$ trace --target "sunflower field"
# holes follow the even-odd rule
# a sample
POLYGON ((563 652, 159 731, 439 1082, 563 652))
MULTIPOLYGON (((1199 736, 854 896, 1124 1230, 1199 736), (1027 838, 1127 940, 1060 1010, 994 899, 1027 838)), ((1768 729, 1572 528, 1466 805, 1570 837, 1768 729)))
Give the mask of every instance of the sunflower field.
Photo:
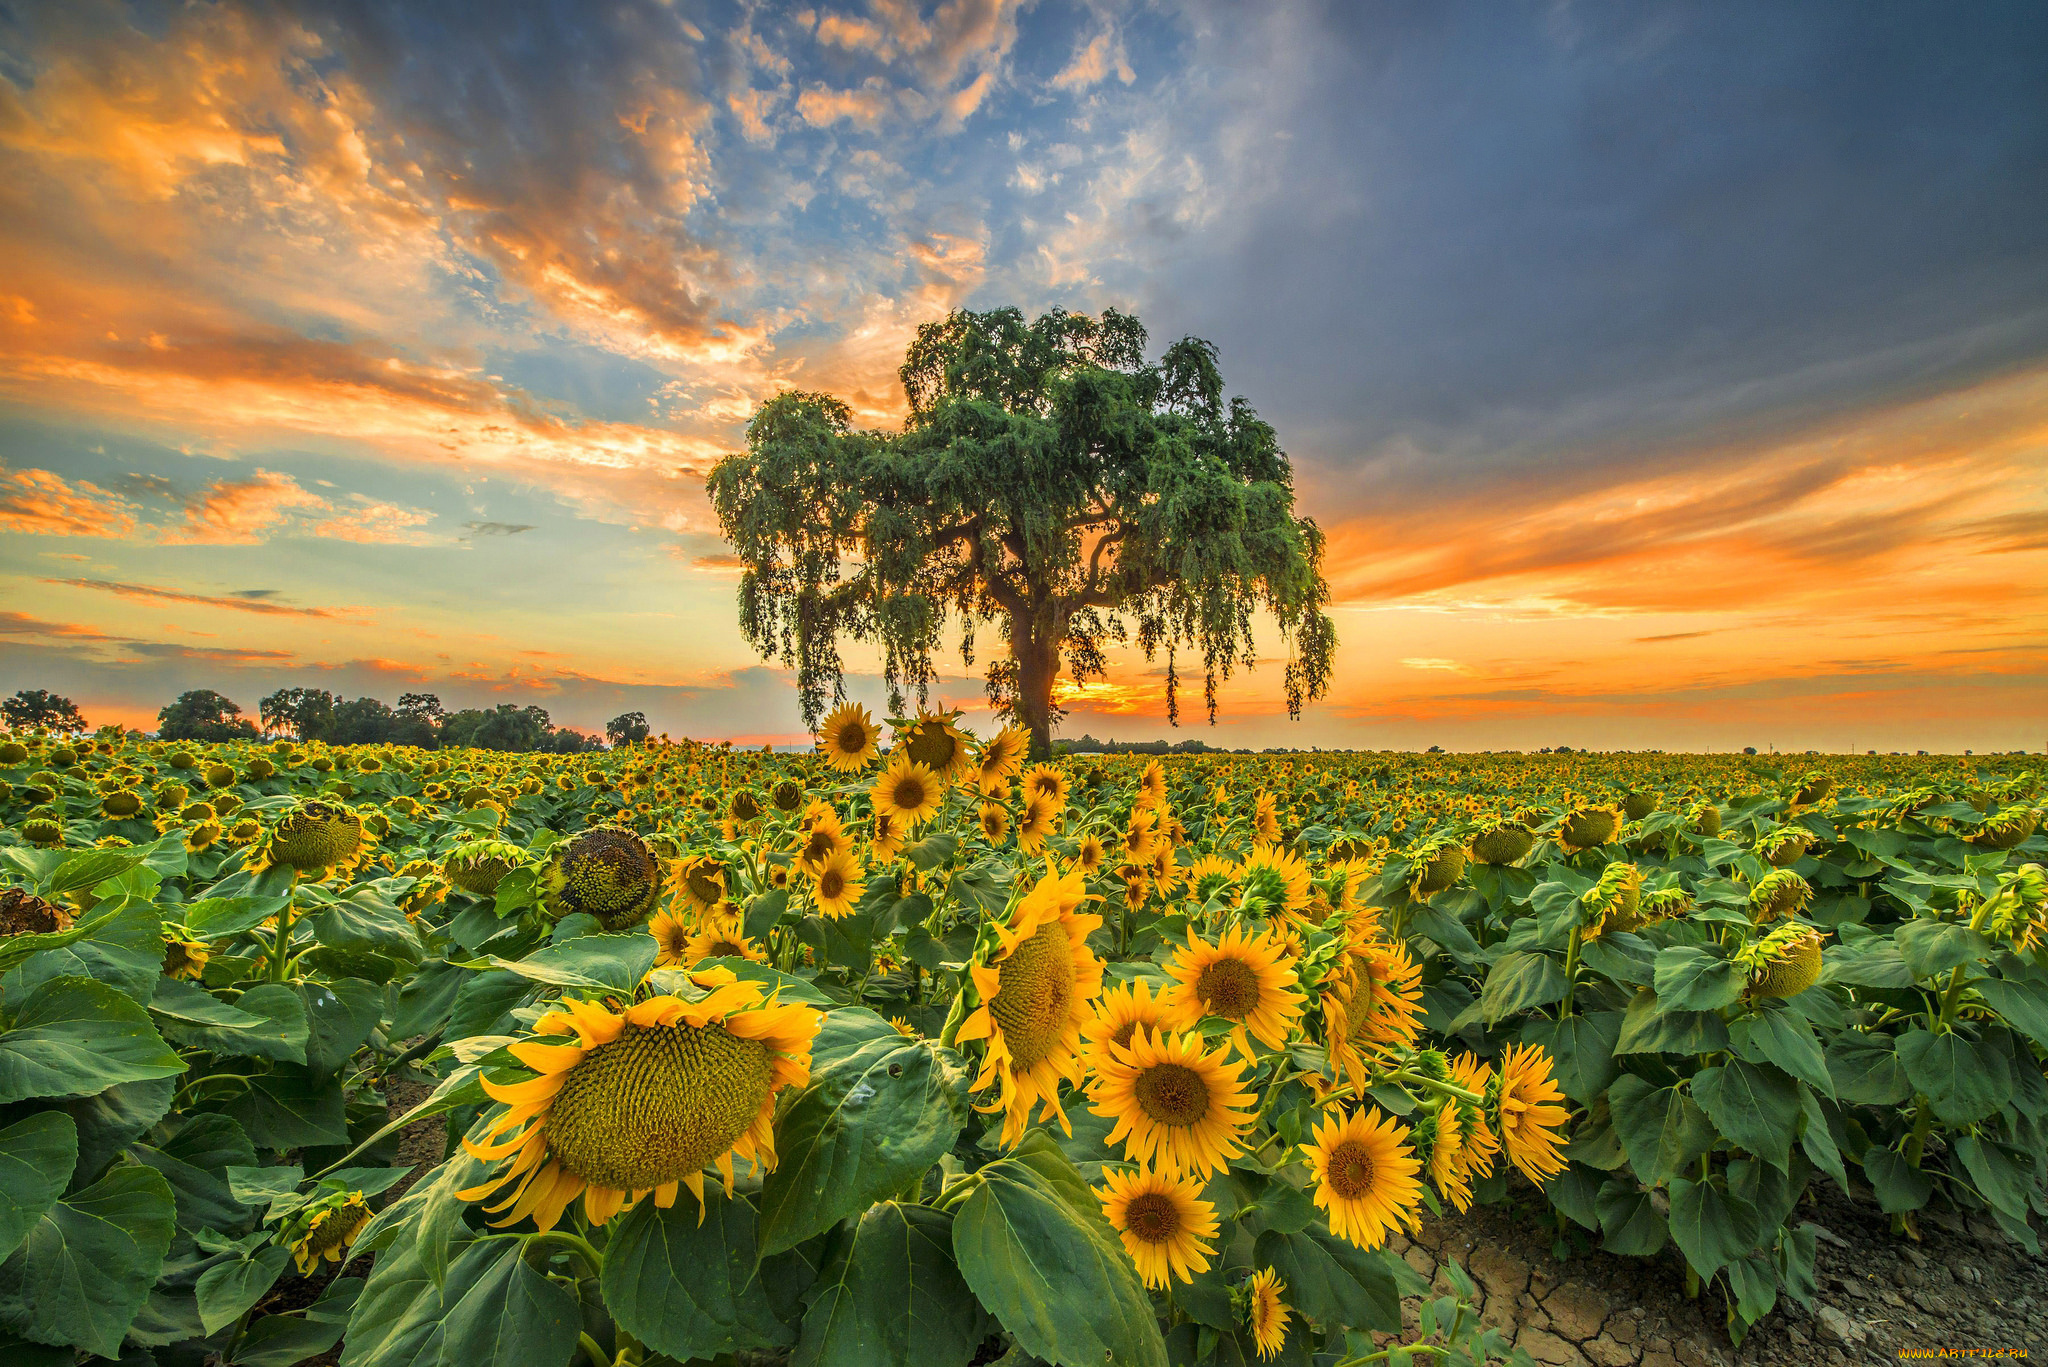
POLYGON ((1823 1182, 1886 1211, 1903 1238, 1930 1204, 1983 1214, 2028 1249, 2048 1208, 2048 852, 2040 784, 2021 759, 1615 755, 1328 754, 1075 757, 1029 766, 1019 731, 974 739, 947 713, 875 721, 846 706, 801 756, 665 741, 576 756, 24 734, 0 737, 0 1346, 9 1367, 114 1359, 129 1367, 569 1367, 691 1362, 960 1366, 1514 1361, 1455 1268, 1428 1286, 1386 1244, 1422 1219, 1508 1201, 1583 1246, 1677 1263, 1738 1337, 1779 1302, 1813 1295, 1816 1235, 1800 1214, 1823 1182))

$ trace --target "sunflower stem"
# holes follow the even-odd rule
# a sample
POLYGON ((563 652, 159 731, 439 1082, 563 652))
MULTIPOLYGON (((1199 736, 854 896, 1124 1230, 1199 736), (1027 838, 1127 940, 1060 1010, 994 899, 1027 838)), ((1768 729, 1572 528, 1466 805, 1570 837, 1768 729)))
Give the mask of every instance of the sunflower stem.
POLYGON ((286 981, 289 967, 288 947, 296 909, 294 901, 288 898, 284 906, 278 913, 277 924, 273 941, 269 948, 269 958, 270 982, 280 985, 286 981))
POLYGON ((579 1346, 593 1367, 612 1367, 612 1363, 605 1355, 602 1348, 588 1332, 581 1332, 579 1336, 579 1346))
POLYGON ((1565 960, 1563 997, 1559 1009, 1559 1021, 1566 1019, 1572 1015, 1577 972, 1582 944, 1583 928, 1575 925, 1570 934, 1565 960))
MULTIPOLYGON (((565 1230, 549 1230, 528 1236, 528 1247, 559 1248, 583 1264, 588 1278, 595 1279, 601 1275, 604 1264, 604 1255, 581 1236, 565 1230)), ((603 1367, 610 1367, 609 1360, 604 1360, 603 1367)))

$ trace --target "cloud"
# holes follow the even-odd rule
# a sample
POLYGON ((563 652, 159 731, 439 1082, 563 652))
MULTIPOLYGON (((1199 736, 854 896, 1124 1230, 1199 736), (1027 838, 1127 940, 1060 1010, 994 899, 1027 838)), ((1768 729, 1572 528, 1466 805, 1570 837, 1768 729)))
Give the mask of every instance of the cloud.
POLYGON ((0 531, 29 535, 109 537, 118 538, 132 535, 137 524, 130 505, 107 491, 82 480, 75 487, 53 472, 35 469, 17 471, 0 469, 0 531))
POLYGON ((843 120, 868 129, 876 127, 892 103, 888 84, 879 78, 871 78, 863 88, 852 90, 834 90, 821 86, 810 87, 799 95, 796 105, 797 113, 813 127, 823 128, 843 120))
POLYGON ((1121 45, 1111 31, 1096 34, 1074 57, 1070 63, 1052 78, 1050 84, 1056 89, 1078 91, 1100 84, 1113 72, 1121 83, 1128 86, 1134 82, 1135 76, 1121 45))
POLYGON ((367 502, 363 506, 346 509, 315 524, 312 530, 316 536, 362 544, 395 545, 429 545, 432 538, 419 530, 433 520, 434 514, 423 509, 408 508, 385 502, 367 502))
POLYGON ((41 581, 49 584, 95 590, 130 599, 172 602, 207 607, 221 608, 262 615, 313 618, 344 618, 359 615, 359 609, 336 609, 290 605, 235 595, 223 596, 199 594, 162 587, 83 578, 51 578, 41 581))
POLYGON ((164 538, 168 544, 209 545, 255 545, 266 541, 271 533, 286 524, 294 514, 328 509, 328 501, 300 487, 292 476, 259 468, 247 479, 214 481, 206 490, 187 502, 184 526, 167 531, 164 538))
POLYGON ((535 528, 536 524, 522 524, 491 521, 470 521, 463 525, 476 536, 512 536, 535 528))
POLYGON ((22 613, 8 611, 0 613, 0 636, 15 637, 43 637, 92 643, 113 643, 125 640, 81 625, 48 622, 22 613))

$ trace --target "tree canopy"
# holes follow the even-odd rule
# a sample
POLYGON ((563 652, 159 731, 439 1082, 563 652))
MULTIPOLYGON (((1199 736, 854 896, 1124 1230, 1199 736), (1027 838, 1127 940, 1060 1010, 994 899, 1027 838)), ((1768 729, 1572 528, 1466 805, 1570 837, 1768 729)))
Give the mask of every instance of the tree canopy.
POLYGON ((1055 309, 1028 323, 1017 308, 960 312, 920 328, 899 371, 911 411, 901 432, 855 430, 848 405, 826 394, 786 391, 765 403, 748 426, 746 450, 723 459, 708 479, 713 506, 744 567, 738 602, 742 633, 766 657, 795 668, 805 719, 812 727, 843 690, 842 638, 878 645, 892 705, 901 709, 906 688, 927 699, 944 631, 956 625, 971 666, 978 626, 1000 624, 1009 652, 986 667, 990 701, 1030 728, 1034 754, 1048 752, 1061 664, 1078 680, 1102 677, 1107 644, 1134 640, 1149 661, 1164 651, 1168 719, 1179 724, 1179 651, 1200 653, 1208 718, 1215 722, 1217 682, 1254 662, 1254 614, 1269 611, 1291 651, 1282 686, 1291 716, 1326 690, 1335 638, 1320 567, 1324 538, 1312 519, 1295 515, 1290 465, 1272 428, 1241 398, 1226 399, 1215 346, 1186 337, 1148 364, 1140 321, 1111 309, 1096 318, 1055 309))
POLYGON ((72 700, 45 689, 20 689, 12 697, 0 702, 0 715, 9 727, 20 730, 37 729, 77 732, 87 729, 84 717, 72 700))
POLYGON ((158 712, 159 736, 165 740, 216 742, 257 738, 257 726, 242 717, 240 706, 214 690, 187 690, 158 712))

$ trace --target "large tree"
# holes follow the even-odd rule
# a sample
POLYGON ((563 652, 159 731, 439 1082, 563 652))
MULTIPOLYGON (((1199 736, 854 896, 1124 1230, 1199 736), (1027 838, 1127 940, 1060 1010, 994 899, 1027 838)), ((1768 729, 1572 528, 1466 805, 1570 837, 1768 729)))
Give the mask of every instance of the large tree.
POLYGON ((999 623, 1009 650, 986 670, 991 702, 1029 727, 1034 755, 1048 754, 1062 659, 1077 680, 1102 676, 1107 643, 1134 639, 1149 660, 1165 651, 1168 718, 1178 725, 1178 650, 1200 652, 1209 720, 1215 722, 1217 681, 1254 660, 1253 616, 1265 608, 1292 649, 1283 683, 1290 715, 1326 690, 1335 638, 1319 567, 1324 537, 1311 519, 1295 515, 1290 465, 1271 428, 1240 398, 1226 399, 1213 345, 1188 337, 1148 364, 1142 324, 1112 309, 1097 318, 1055 310, 1029 322, 1015 309, 954 314, 920 328, 900 372, 910 414, 901 432, 855 430, 847 404, 821 393, 784 392, 764 404, 747 429, 747 449, 718 463, 708 485, 722 527, 745 565, 739 591, 741 631, 762 654, 796 668, 804 717, 812 726, 842 690, 841 638, 878 643, 893 707, 911 687, 923 701, 935 676, 932 658, 949 623, 960 626, 964 659, 973 663, 976 626, 999 623))
POLYGON ((0 715, 9 727, 19 730, 40 729, 75 732, 86 730, 86 722, 75 703, 70 699, 43 689, 22 689, 0 704, 0 715))
POLYGON ((159 737, 164 740, 177 741, 220 742, 258 738, 258 727, 242 717, 241 709, 236 703, 213 690, 188 690, 159 711, 159 737))

